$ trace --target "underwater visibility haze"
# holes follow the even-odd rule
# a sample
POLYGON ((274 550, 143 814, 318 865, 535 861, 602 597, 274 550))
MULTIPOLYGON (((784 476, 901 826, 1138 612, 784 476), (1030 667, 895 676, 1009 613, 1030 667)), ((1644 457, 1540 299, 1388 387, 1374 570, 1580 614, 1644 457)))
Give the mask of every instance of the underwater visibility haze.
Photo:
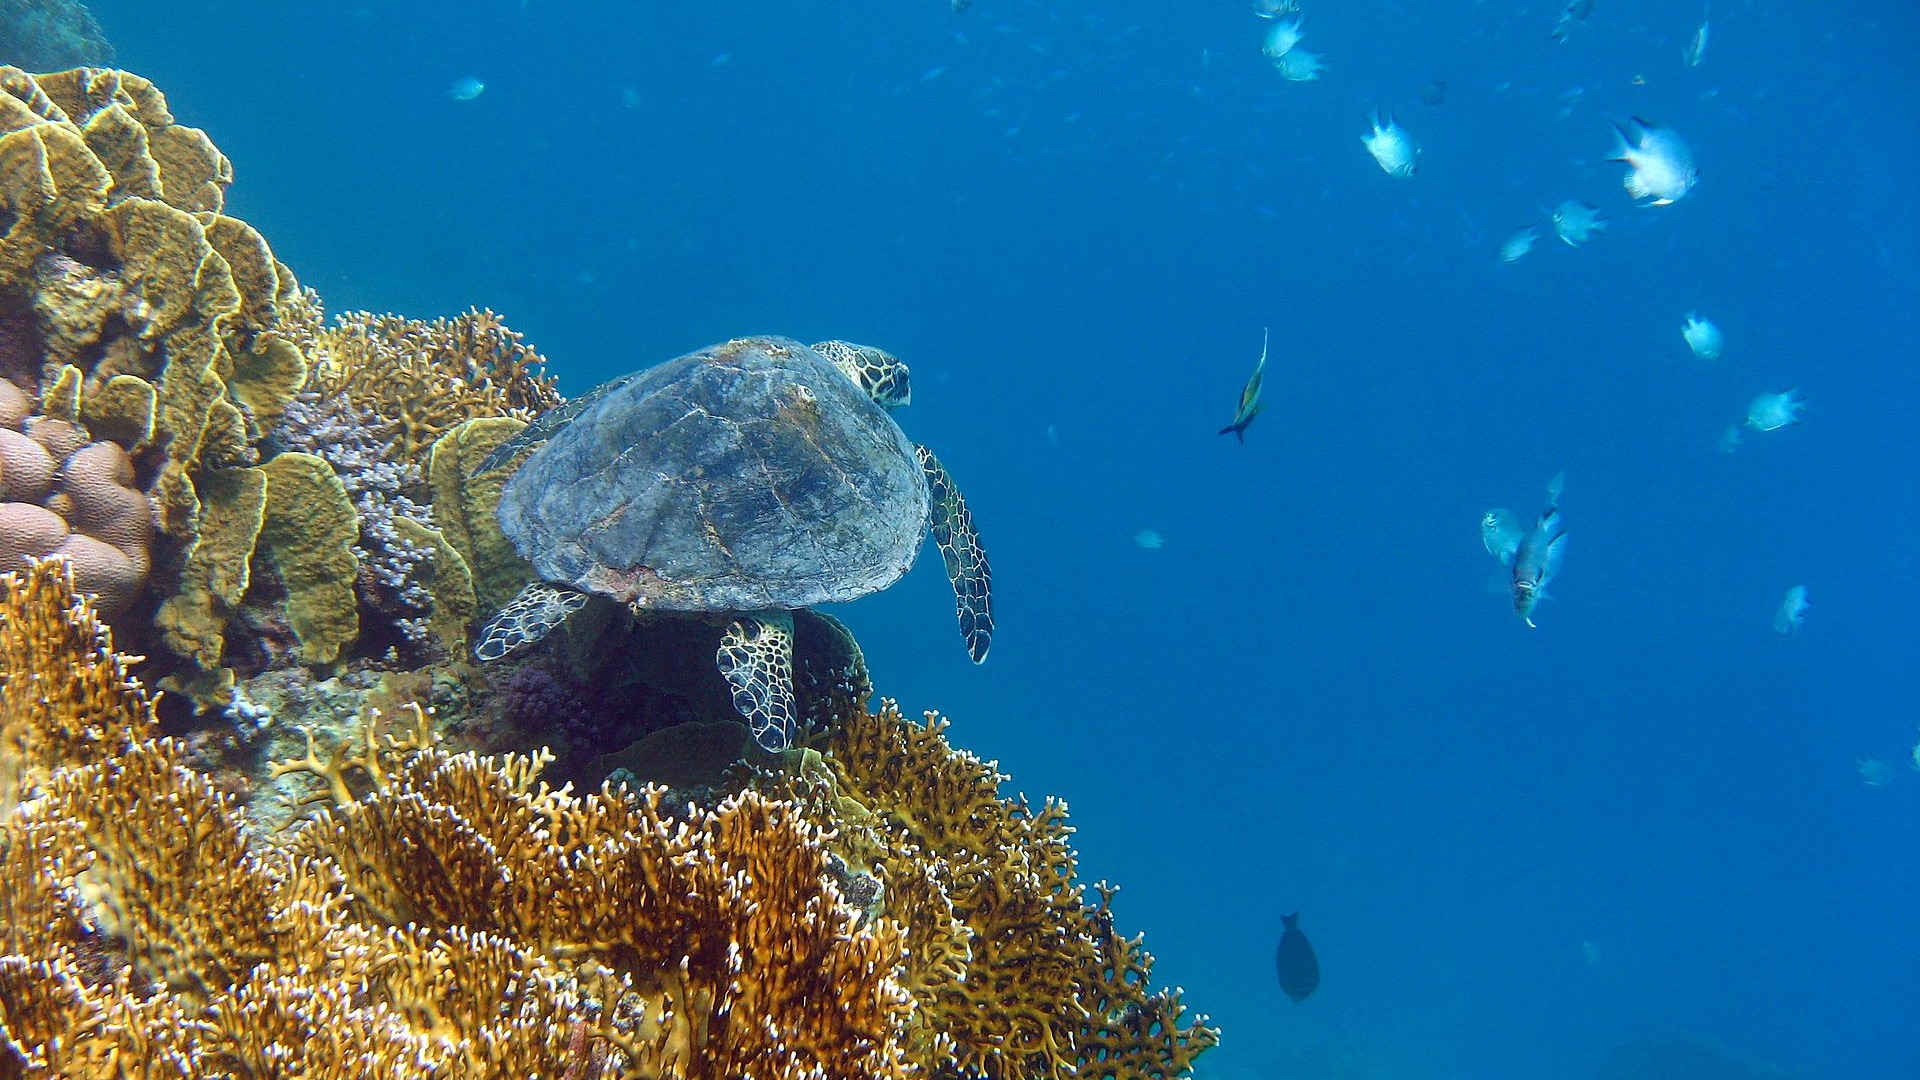
POLYGON ((1920 432, 1919 10, 1895 1, 1498 0, 797 0, 726 3, 503 0, 273 4, 92 0, 115 67, 152 79, 178 122, 204 130, 233 164, 225 205, 335 311, 429 318, 489 307, 544 356, 550 385, 515 404, 529 413, 628 373, 750 334, 871 343, 911 365, 914 393, 892 416, 953 474, 993 563, 993 655, 977 667, 954 641, 954 593, 932 544, 892 588, 824 609, 853 632, 879 698, 952 718, 946 736, 1013 777, 1006 790, 1066 800, 1081 881, 1117 883, 1108 930, 1145 934, 1153 975, 1222 1032, 1193 1073, 1223 1080, 1910 1079, 1920 1075, 1920 432), (1287 988, 1282 919, 1296 914, 1314 981, 1287 988))

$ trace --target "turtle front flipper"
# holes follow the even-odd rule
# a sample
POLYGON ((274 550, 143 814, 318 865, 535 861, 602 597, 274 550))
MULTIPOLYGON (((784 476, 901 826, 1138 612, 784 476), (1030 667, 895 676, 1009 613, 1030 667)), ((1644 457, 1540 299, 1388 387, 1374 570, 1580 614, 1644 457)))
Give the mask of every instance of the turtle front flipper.
POLYGON ((774 754, 791 747, 796 730, 796 709, 793 682, 793 615, 787 611, 742 615, 731 622, 722 638, 716 658, 720 672, 732 688, 733 705, 745 719, 758 745, 774 754))
POLYGON ((590 594, 566 586, 545 582, 537 582, 527 586, 489 621, 482 630, 473 650, 476 658, 482 661, 497 660, 520 648, 540 641, 554 628, 585 605, 590 594))
POLYGON ((941 552, 957 601, 958 624, 973 662, 983 662, 990 647, 994 626, 991 607, 991 570, 966 503, 950 475, 930 450, 916 443, 915 450, 928 481, 931 497, 930 531, 941 552))

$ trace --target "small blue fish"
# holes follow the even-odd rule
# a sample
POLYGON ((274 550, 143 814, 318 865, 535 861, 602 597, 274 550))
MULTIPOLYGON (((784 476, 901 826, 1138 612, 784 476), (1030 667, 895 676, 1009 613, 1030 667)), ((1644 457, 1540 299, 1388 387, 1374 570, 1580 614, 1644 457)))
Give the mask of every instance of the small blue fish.
POLYGON ((485 83, 476 77, 470 76, 455 81, 449 86, 448 94, 454 101, 472 101, 482 94, 485 89, 485 83))
POLYGON ((1243 388, 1236 413, 1231 424, 1219 430, 1219 434, 1235 434, 1238 440, 1244 444, 1244 432, 1261 410, 1260 399, 1265 364, 1268 356, 1269 331, 1263 327, 1263 350, 1254 372, 1243 388))

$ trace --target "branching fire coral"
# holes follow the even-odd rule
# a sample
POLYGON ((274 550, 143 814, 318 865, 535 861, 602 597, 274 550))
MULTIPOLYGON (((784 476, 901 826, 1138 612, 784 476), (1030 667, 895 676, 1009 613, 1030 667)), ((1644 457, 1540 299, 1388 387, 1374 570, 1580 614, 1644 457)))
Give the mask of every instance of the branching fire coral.
POLYGON ((438 437, 468 419, 502 415, 527 420, 561 402, 554 381, 544 374, 544 359, 490 311, 476 308, 454 318, 428 322, 365 312, 344 313, 317 336, 313 352, 315 360, 311 389, 326 396, 339 396, 354 407, 392 424, 398 449, 404 459, 424 466, 426 452, 438 437))
MULTIPOLYGON (((357 799, 344 781, 329 788, 349 797, 276 846, 254 833, 236 799, 187 766, 174 742, 88 740, 81 760, 34 781, 34 797, 0 815, 0 1076, 283 1075, 292 1060, 309 1077, 592 1077, 611 1069, 648 1077, 909 1077, 900 1041, 912 1003, 897 981, 904 932, 888 920, 861 920, 828 882, 825 837, 792 806, 750 792, 679 818, 662 805, 659 791, 578 797, 537 784, 542 758, 451 755, 417 732, 355 758, 357 799)), ((9 580, 2 682, 11 701, 62 662, 82 666, 84 690, 53 692, 45 709, 8 719, 52 732, 28 744, 37 754, 86 720, 134 739, 151 733, 151 702, 119 669, 101 629, 58 566, 34 566, 28 580, 9 580)), ((299 767, 336 776, 349 764, 312 754, 299 767)))
POLYGON ((875 865, 885 878, 885 912, 910 927, 908 984, 918 1006, 910 1042, 916 1060, 930 1071, 999 1078, 1058 1076, 1131 1078, 1179 1076, 1219 1037, 1202 1016, 1187 1020, 1179 991, 1149 989, 1151 959, 1139 942, 1117 936, 1108 907, 1113 892, 1102 884, 1091 903, 1078 882, 1065 804, 1050 798, 1037 807, 997 793, 1006 778, 987 763, 946 743, 944 722, 929 714, 926 725, 909 724, 890 701, 876 714, 853 709, 828 736, 821 755, 834 780, 830 787, 802 786, 794 793, 837 827, 840 847, 854 865, 875 865))

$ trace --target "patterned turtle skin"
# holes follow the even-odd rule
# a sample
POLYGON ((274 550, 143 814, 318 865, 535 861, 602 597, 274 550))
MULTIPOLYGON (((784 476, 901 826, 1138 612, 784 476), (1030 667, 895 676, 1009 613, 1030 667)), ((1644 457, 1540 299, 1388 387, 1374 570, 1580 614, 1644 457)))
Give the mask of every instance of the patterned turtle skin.
POLYGON ((490 456, 481 469, 498 467, 534 447, 503 487, 497 516, 503 533, 542 576, 483 628, 474 653, 482 660, 496 659, 543 636, 596 594, 626 604, 638 614, 652 610, 738 613, 718 648, 717 665, 733 687, 736 706, 768 750, 784 749, 794 737, 790 611, 849 600, 886 588, 906 573, 931 530, 953 583, 963 638, 977 663, 991 643, 990 572, 965 502, 937 458, 908 439, 885 409, 909 400, 906 366, 880 350, 833 341, 814 346, 771 336, 734 339, 613 381, 545 415, 490 456))

